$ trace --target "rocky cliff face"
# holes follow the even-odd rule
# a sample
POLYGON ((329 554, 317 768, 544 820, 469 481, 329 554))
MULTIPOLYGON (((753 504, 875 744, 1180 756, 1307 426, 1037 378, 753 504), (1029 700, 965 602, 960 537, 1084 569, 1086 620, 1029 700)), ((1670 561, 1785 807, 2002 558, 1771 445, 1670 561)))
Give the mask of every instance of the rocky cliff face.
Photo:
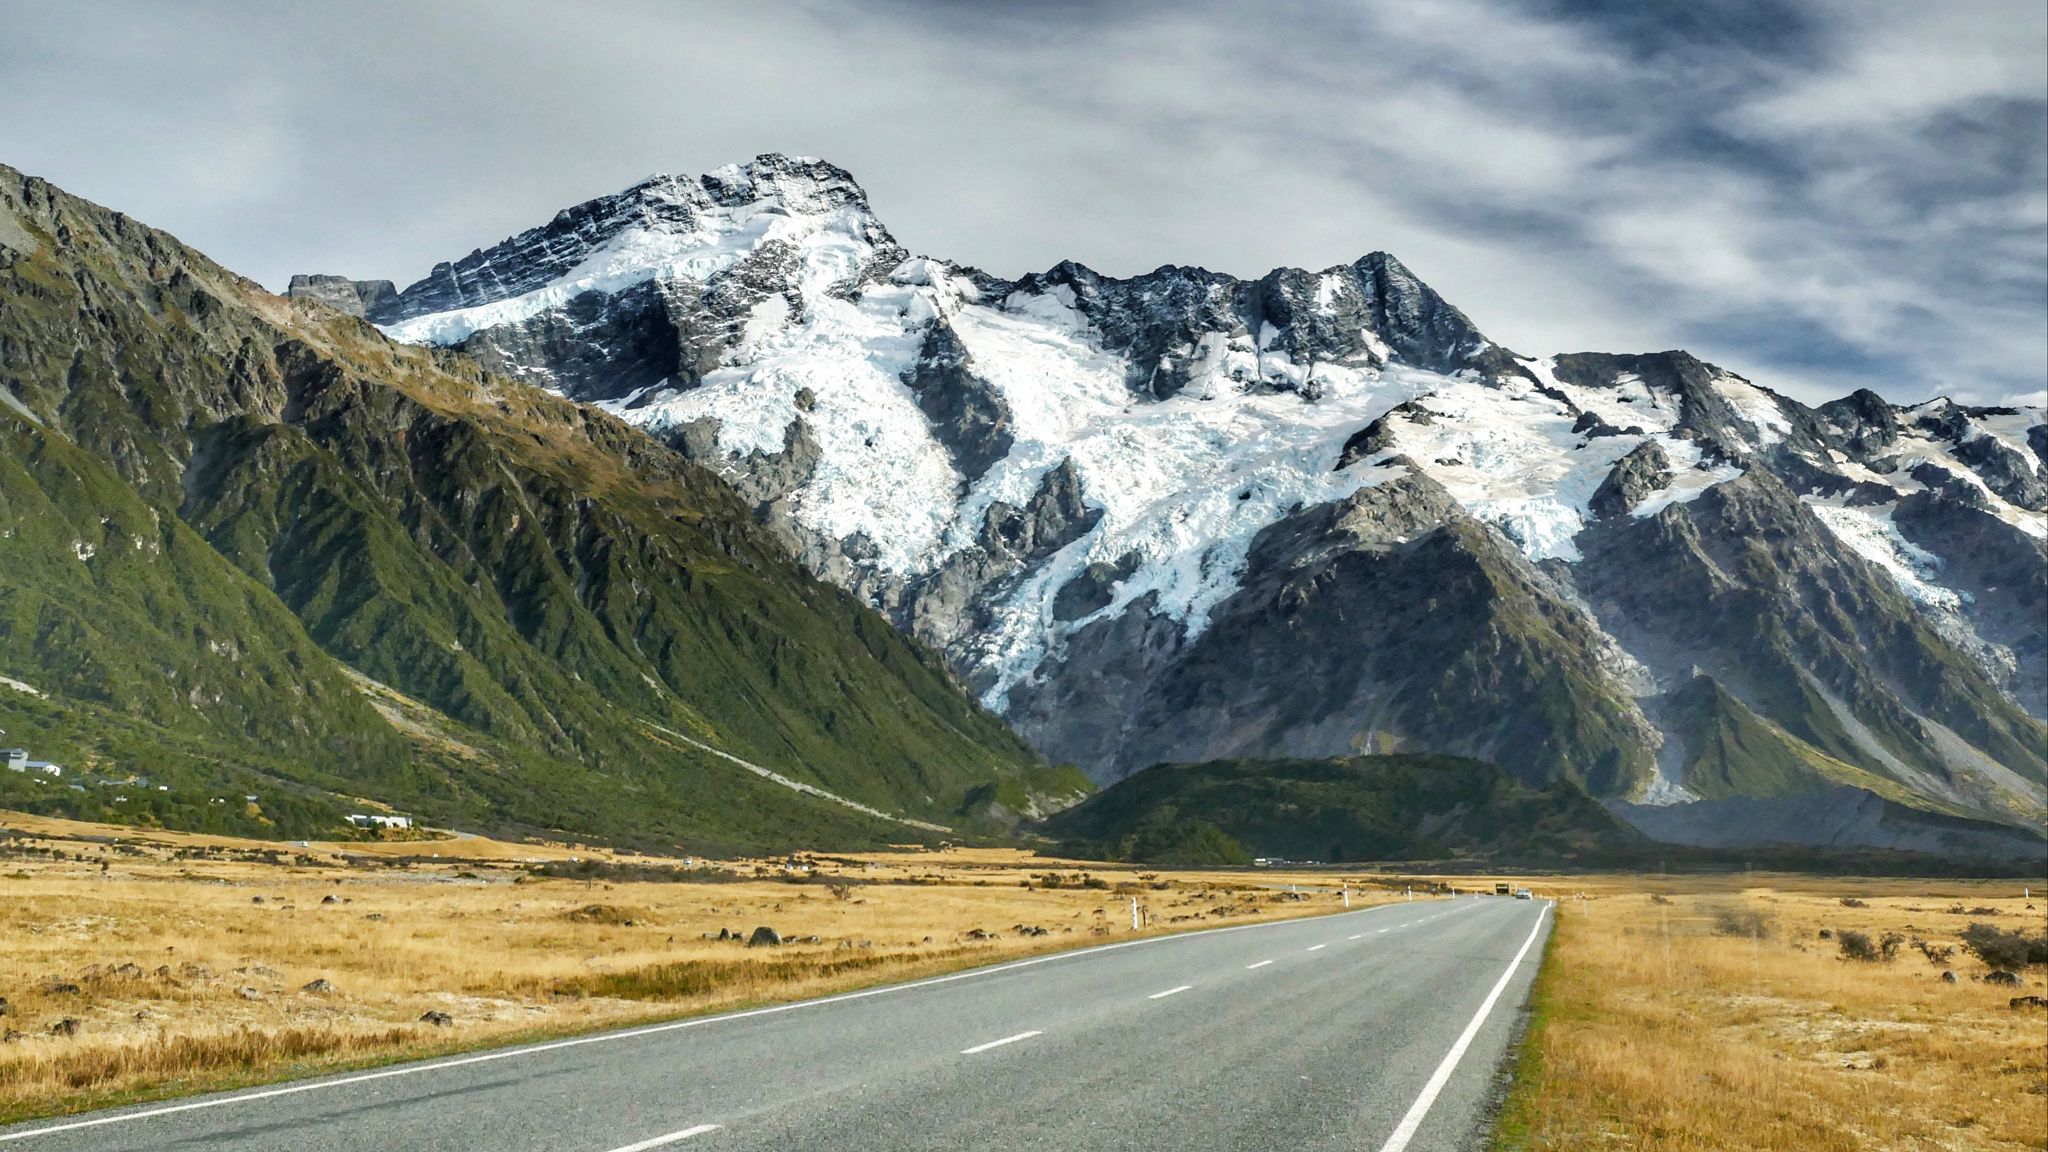
POLYGON ((1687 804, 1705 795, 1806 796, 1844 787, 1957 818, 2039 822, 2048 796, 2048 429, 2041 410, 1892 405, 1868 391, 1812 409, 1681 352, 1525 357, 1500 347, 1390 255, 1250 280, 1179 266, 1121 280, 1069 262, 1016 281, 902 252, 847 174, 820 162, 772 156, 695 179, 660 177, 441 269, 371 317, 398 339, 454 346, 638 424, 729 477, 803 562, 942 650, 958 675, 1042 749, 1106 781, 1164 760, 1422 750, 1485 756, 1536 784, 1568 779, 1617 802, 1675 806, 1656 827, 1682 839, 1687 804))

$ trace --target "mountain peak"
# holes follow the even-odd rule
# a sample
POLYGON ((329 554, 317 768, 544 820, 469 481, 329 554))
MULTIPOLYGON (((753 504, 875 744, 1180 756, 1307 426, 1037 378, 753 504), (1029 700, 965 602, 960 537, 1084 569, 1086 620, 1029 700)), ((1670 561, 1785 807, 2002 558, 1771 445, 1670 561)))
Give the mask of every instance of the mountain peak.
POLYGON ((827 248, 864 266, 871 259, 901 258, 901 249, 871 212, 864 192, 847 171, 817 158, 769 153, 698 176, 653 175, 621 191, 564 209, 548 222, 455 261, 436 265, 429 275, 370 310, 367 317, 401 338, 453 344, 482 327, 524 318, 588 292, 613 293, 651 281, 680 277, 701 282, 745 262, 778 243, 827 248))
POLYGON ((866 207, 866 193, 848 171, 816 157, 765 153, 746 163, 728 164, 694 179, 721 204, 736 204, 780 198, 797 210, 823 210, 856 201, 866 207))

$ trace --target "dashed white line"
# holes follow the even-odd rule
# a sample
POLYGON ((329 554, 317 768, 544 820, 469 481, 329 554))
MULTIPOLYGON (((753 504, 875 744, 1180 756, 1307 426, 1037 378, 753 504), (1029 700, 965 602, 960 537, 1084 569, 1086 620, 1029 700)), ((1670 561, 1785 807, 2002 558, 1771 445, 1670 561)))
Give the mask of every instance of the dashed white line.
POLYGON ((612 1152, 642 1152, 676 1143, 689 1138, 717 1130, 721 1127, 716 1124, 701 1124, 684 1130, 656 1137, 612 1150, 612 1152))
POLYGON ((1043 1030, 1030 1030, 961 1050, 961 1055, 972 1055, 1041 1035, 1043 1030))
POLYGON ((1255 962, 1246 966, 1248 970, 1260 968, 1271 964, 1275 961, 1268 959, 1255 962))
POLYGON ((1193 985, 1182 985, 1152 994, 1147 998, 1155 1000, 1171 996, 1191 989, 1193 985))
POLYGON ((1307 948, 1306 951, 1311 952, 1321 950, 1327 946, 1326 944, 1317 944, 1307 948))
POLYGON ((1347 937, 1347 941, 1357 941, 1363 938, 1363 934, 1358 934, 1347 937))
MULTIPOLYGON (((271 1099, 598 1044, 607 1044, 706 1026, 903 993, 1128 948, 1156 946, 1207 936, 1284 927, 1295 920, 1241 924, 1123 941, 1051 954, 903 983, 722 1014, 692 1018, 517 1047, 496 1049, 459 1057, 400 1066, 344 1076, 293 1083, 265 1089, 46 1125, 38 1128, 0 1133, 0 1144, 87 1129, 271 1099)), ((1381 905, 1338 914, 1363 916, 1395 906, 1381 905)))

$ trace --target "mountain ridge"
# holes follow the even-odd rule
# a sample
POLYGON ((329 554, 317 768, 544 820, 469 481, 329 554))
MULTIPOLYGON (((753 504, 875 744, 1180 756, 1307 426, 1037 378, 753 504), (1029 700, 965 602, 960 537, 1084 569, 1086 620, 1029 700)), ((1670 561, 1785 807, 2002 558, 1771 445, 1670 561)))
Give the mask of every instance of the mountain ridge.
MULTIPOLYGON (((682 186, 688 221, 637 219, 584 248, 580 264, 498 272, 518 291, 385 324, 395 338, 452 345, 541 385, 611 410, 722 472, 809 570, 850 590, 945 653, 956 673, 1043 750, 1106 781, 1163 760, 1210 756, 1343 755, 1369 744, 1506 758, 1526 781, 1572 777, 1614 802, 1689 802, 1684 766, 1703 762, 1674 701, 1700 673, 1798 746, 1798 757, 1850 765, 1930 808, 2001 822, 2039 821, 2048 777, 2048 629, 2039 573, 2048 565, 2048 435, 2039 410, 1892 405, 1866 391, 1813 409, 1682 352, 1525 357, 1496 345, 1396 259, 1380 253, 1318 272, 1279 268, 1254 281, 1174 265, 1132 278, 1105 277, 1071 261, 1013 280, 904 252, 855 192, 814 199, 806 161, 769 155, 682 186), (1426 607, 1431 579, 1461 566, 1474 574, 1463 617, 1487 623, 1460 642, 1424 611, 1396 652, 1473 645, 1464 666, 1414 668, 1370 653, 1390 625, 1344 591, 1374 571, 1426 607), (1278 528, 1405 478, 1431 485, 1373 505, 1369 532, 1278 528), (1649 560, 1670 575, 1662 596, 1632 576, 1649 560), (1246 681, 1233 673, 1266 647, 1274 672, 1246 681), (1307 659, 1329 672, 1303 685, 1285 675, 1307 659), (1489 700, 1523 699, 1496 720, 1489 700)), ((480 268, 532 248, 537 230, 466 258, 480 268)))
MULTIPOLYGON (((967 805, 990 789, 1032 795, 1072 788, 957 688, 935 659, 845 594, 800 572, 723 482, 616 418, 489 374, 468 358, 397 345, 330 307, 271 296, 168 236, 9 169, 0 173, 0 375, 11 402, 0 423, 19 460, 67 458, 102 491, 103 519, 53 546, 27 534, 61 479, 10 471, 8 554, 76 565, 56 581, 139 580, 156 619, 219 615, 218 590, 242 588, 274 625, 160 635, 161 655, 133 647, 138 636, 86 631, 68 647, 47 643, 51 597, 0 637, 7 674, 47 690, 34 730, 93 771, 164 777, 183 790, 220 789, 228 777, 315 798, 331 818, 350 796, 368 793, 440 819, 653 843, 788 847, 807 840, 855 845, 902 836, 901 827, 797 795, 698 750, 652 742, 639 722, 657 722, 821 788, 906 817, 994 833, 1001 825, 967 805), (229 712, 230 693, 149 694, 146 671, 91 692, 60 674, 66 662, 147 669, 171 657, 244 683, 283 645, 243 712, 229 712), (366 758, 311 733, 264 742, 246 726, 286 699, 317 700, 323 684, 348 714, 338 725, 382 750, 366 758), (343 667, 438 711, 455 737, 438 750, 403 737, 351 687, 343 667), (131 520, 169 525, 166 539, 202 558, 212 576, 171 584, 131 520), (201 750, 161 764, 101 729, 105 707, 126 713, 121 730, 160 731, 201 750), (489 749, 483 760, 447 750, 454 745, 489 749)), ((19 606, 30 591, 0 569, 0 590, 19 606)), ((46 801, 92 804, 59 788, 46 801)))

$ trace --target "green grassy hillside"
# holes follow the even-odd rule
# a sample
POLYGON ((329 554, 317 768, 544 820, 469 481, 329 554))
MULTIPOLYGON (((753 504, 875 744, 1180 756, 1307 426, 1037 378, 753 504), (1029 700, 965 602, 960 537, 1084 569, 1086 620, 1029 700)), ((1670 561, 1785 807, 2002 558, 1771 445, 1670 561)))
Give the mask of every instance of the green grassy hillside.
POLYGON ((1564 781, 1543 790, 1527 786, 1493 765, 1460 757, 1394 755, 1333 759, 1236 760, 1155 767, 1133 775, 1045 823, 1044 830, 1076 852, 1158 864, 1239 863, 1254 855, 1329 863, 1501 856, 1521 861, 1593 861, 1633 847, 1639 839, 1576 785, 1564 781))
POLYGON ((322 796, 369 796, 450 820, 606 837, 751 846, 877 843, 910 830, 780 788, 713 756, 648 738, 649 721, 886 812, 969 830, 998 827, 991 796, 1025 800, 1064 781, 953 683, 936 659, 845 593, 812 580, 770 542, 723 483, 618 421, 485 372, 465 358, 398 346, 347 316, 274 298, 161 233, 0 167, 0 207, 18 226, 0 264, 0 444, 0 673, 43 690, 38 739, 115 775, 153 766, 140 747, 175 748, 181 785, 213 790, 250 773, 322 796), (412 700, 450 739, 421 739, 372 709, 344 665, 412 700))

